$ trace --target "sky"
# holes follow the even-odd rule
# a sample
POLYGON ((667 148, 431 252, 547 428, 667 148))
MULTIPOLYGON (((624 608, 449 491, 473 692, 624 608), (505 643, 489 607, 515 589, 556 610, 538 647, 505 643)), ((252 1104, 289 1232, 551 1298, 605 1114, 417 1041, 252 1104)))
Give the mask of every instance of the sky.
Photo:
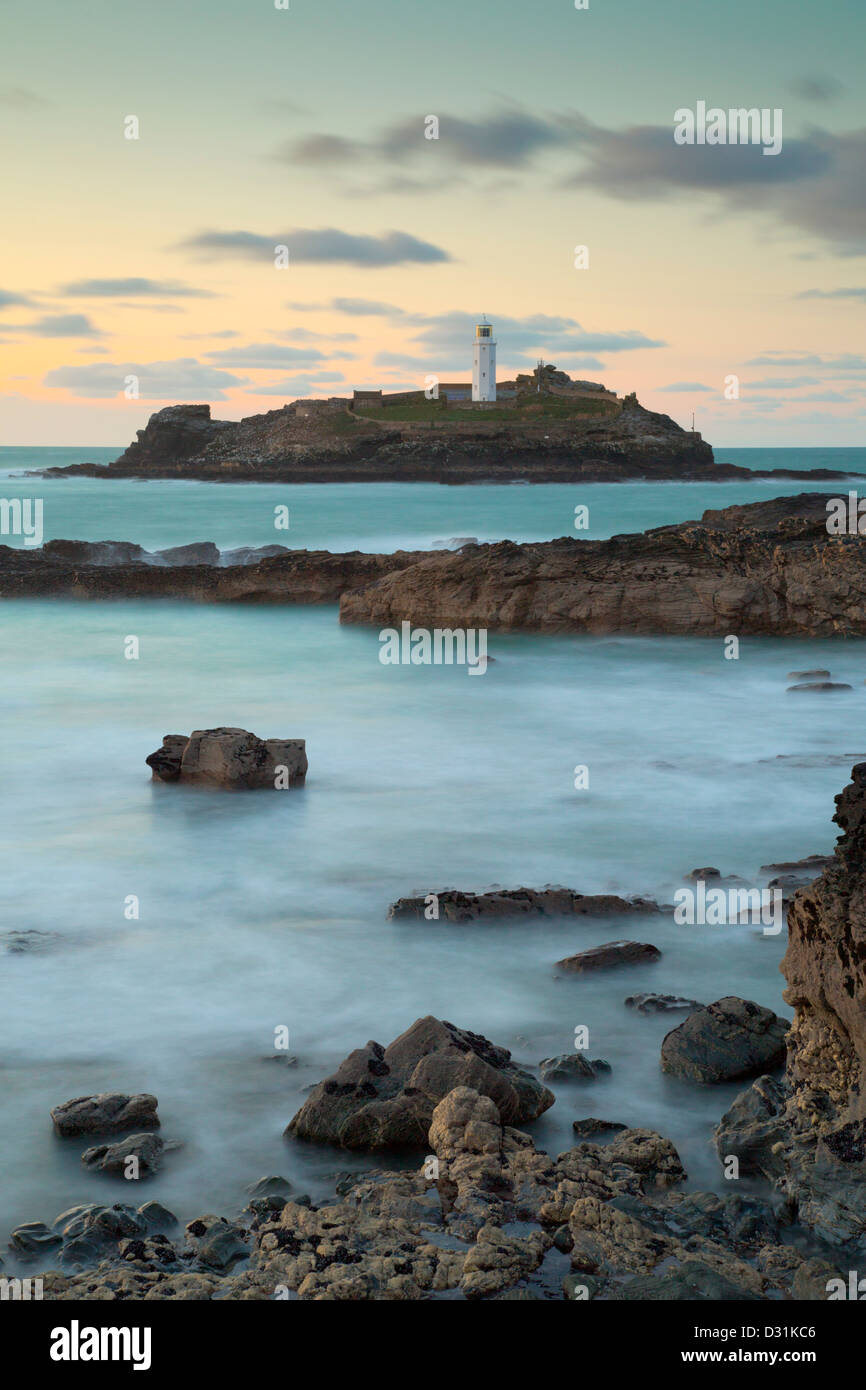
POLYGON ((0 268, 0 445, 125 445, 156 409, 180 401, 211 402, 213 415, 228 419, 274 409, 299 396, 344 395, 355 387, 418 388, 431 376, 469 380, 474 322, 484 314, 494 323, 500 380, 541 359, 664 411, 719 446, 841 446, 866 444, 866 109, 861 72, 866 36, 864 0, 587 0, 437 0, 287 0, 147 0, 40 0, 39 6, 0 0, 0 138, 4 175, 0 268), (782 149, 767 156, 760 144, 677 144, 676 112, 709 108, 781 111, 782 149))

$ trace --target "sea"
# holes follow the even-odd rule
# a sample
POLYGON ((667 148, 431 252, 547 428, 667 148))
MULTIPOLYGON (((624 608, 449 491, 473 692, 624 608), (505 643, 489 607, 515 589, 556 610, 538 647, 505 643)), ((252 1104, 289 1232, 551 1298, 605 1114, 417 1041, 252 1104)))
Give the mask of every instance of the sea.
MULTIPOLYGON (((589 1029, 588 1056, 608 1061, 611 1071, 585 1085, 555 1085, 557 1103, 530 1128, 537 1145, 556 1153, 574 1143, 573 1120, 589 1116, 657 1129, 676 1142, 694 1188, 724 1188, 711 1131, 740 1086, 702 1086, 661 1074, 659 1044, 684 1015, 642 1015, 623 1001, 638 990, 672 993, 705 1002, 736 993, 789 1016, 779 966, 786 940, 754 923, 681 927, 672 917, 448 922, 387 920, 395 898, 442 889, 564 885, 580 891, 646 895, 668 904, 690 870, 708 865, 761 887, 760 866, 833 850, 833 800, 866 752, 864 642, 744 638, 733 661, 718 638, 489 635, 490 665, 481 679, 456 666, 383 666, 377 630, 339 626, 337 607, 268 607, 24 599, 0 605, 2 915, 0 941, 0 1246, 20 1222, 48 1221, 76 1203, 161 1201, 182 1219, 239 1211, 258 1177, 279 1174, 316 1201, 333 1192, 336 1176, 384 1161, 285 1139, 283 1131, 312 1086, 368 1038, 385 1044, 427 1013, 489 1036, 527 1067, 574 1049, 575 1029, 589 1029), (152 783, 145 759, 165 734, 235 724, 265 737, 304 737, 310 763, 306 786, 280 795, 217 793, 152 783), (136 1184, 83 1170, 79 1158, 88 1141, 56 1138, 49 1110, 72 1097, 110 1090, 157 1094, 164 1138, 177 1142, 157 1175, 136 1184), (663 953, 657 962, 577 978, 556 971, 559 958, 620 937, 652 942, 663 953), (853 691, 788 697, 788 671, 823 666, 853 691)), ((866 449, 726 449, 716 457, 759 470, 750 482, 440 487, 428 484, 284 485, 25 477, 27 469, 115 458, 114 449, 0 448, 0 493, 43 501, 44 538, 131 541, 152 549, 208 540, 223 549, 279 543, 303 549, 388 551, 431 547, 461 538, 539 540, 574 534, 575 506, 590 508, 584 537, 599 538, 699 517, 703 510, 816 488, 843 494, 849 485, 762 479, 760 469, 832 467, 866 471, 866 449)), ((413 1155, 386 1159, 393 1166, 419 1163, 413 1155)))

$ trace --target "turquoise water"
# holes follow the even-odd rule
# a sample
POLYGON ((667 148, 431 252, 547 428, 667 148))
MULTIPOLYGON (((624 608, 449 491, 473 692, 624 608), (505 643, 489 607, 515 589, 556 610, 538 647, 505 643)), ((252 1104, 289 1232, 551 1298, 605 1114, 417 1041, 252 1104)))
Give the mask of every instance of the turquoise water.
MULTIPOLYGON (((699 1088, 660 1075, 657 1048, 674 1020, 636 1015, 622 1003, 634 989, 661 989, 708 1001, 735 992, 781 1010, 783 940, 749 927, 676 927, 671 920, 450 925, 386 922, 387 904, 399 895, 444 887, 563 883, 583 891, 644 892, 669 902, 685 871, 706 863, 754 879, 760 864, 831 849, 833 798, 848 779, 849 763, 864 758, 865 644, 746 639, 735 662, 711 639, 490 636, 491 667, 473 680, 461 668, 381 666, 376 632, 339 626, 336 608, 270 609, 26 600, 1 605, 2 928, 46 932, 42 951, 0 955, 0 1061, 4 1095, 0 1147, 0 1238, 20 1220, 49 1219, 76 1201, 160 1199, 185 1218, 242 1205, 245 1187, 265 1172, 284 1173, 301 1191, 326 1192, 335 1172, 370 1161, 284 1141, 282 1133, 308 1086, 369 1037, 384 1043, 428 1011, 489 1035, 527 1065, 571 1047, 576 1025, 590 1027, 590 1053, 612 1063, 611 1077, 580 1089, 559 1088, 557 1105, 533 1129, 539 1143, 556 1151, 571 1144, 571 1120, 586 1113, 659 1128, 679 1145, 695 1185, 721 1185, 709 1133, 737 1087, 699 1088), (144 760, 165 734, 224 723, 307 740, 311 771, 305 788, 277 795, 225 796, 151 784, 144 760), (140 1189, 80 1170, 81 1143, 53 1138, 48 1109, 73 1096, 104 1089, 150 1090, 159 1095, 164 1137, 184 1143, 140 1189), (556 976, 553 963, 565 954, 623 936, 656 943, 662 961, 588 980, 556 976), (785 696, 787 670, 822 664, 855 689, 836 698, 785 696), (271 1060, 275 1028, 288 1026, 295 1067, 271 1060), (140 660, 123 659, 126 635, 140 637, 140 660), (575 765, 590 767, 590 789, 574 790, 575 765), (124 901, 139 897, 140 919, 125 919, 124 901)), ((433 489, 415 487, 298 488, 296 544, 322 545, 327 534, 363 549, 480 532, 485 515, 495 535, 562 534, 575 494, 571 488, 433 489)), ((43 484, 47 512, 64 510, 54 534, 166 544, 212 538, 224 545, 266 543, 257 512, 285 489, 72 481, 43 484)), ((624 486, 611 504, 633 519, 657 507, 659 523, 716 503, 709 488, 624 486)), ((716 488, 733 502, 766 484, 716 488)))
MULTIPOLYGON (((703 510, 805 490, 834 490, 833 483, 778 481, 682 484, 678 483, 443 487, 431 484, 284 485, 154 481, 53 480, 14 476, 26 469, 88 461, 107 462, 118 453, 113 449, 0 449, 0 485, 4 497, 42 497, 45 539, 126 540, 152 549, 209 539, 221 548, 278 543, 308 549, 388 551, 421 548, 454 538, 542 540, 565 535, 599 538, 700 517, 703 510), (574 516, 577 504, 590 507, 589 529, 575 533, 574 516), (274 507, 289 506, 290 531, 274 529, 274 507)), ((717 459, 757 468, 798 468, 833 467, 866 473, 866 449, 740 450, 717 451, 717 459)), ((0 537, 8 544, 22 545, 21 537, 0 537)))

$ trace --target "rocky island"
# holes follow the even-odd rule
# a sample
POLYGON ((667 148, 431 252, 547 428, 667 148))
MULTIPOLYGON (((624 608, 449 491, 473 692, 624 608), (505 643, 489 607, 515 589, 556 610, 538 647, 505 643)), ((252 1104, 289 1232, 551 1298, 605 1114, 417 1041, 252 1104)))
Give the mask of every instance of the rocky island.
MULTIPOLYGON (((593 390, 531 393, 481 408, 450 407, 446 398, 426 402, 423 393, 406 393, 381 405, 365 407, 346 401, 298 400, 272 411, 233 422, 213 420, 208 404, 179 404, 156 411, 128 448, 109 465, 87 463, 42 470, 44 476, 86 476, 98 478, 191 479, 231 482, 430 482, 449 484, 488 482, 583 483, 644 480, 723 481, 758 477, 751 469, 715 462, 712 447, 696 433, 685 431, 669 417, 643 408, 633 393, 621 399, 590 383, 573 383, 593 390)), ((803 479, 860 476, 819 469, 803 472, 772 468, 761 475, 803 479)))

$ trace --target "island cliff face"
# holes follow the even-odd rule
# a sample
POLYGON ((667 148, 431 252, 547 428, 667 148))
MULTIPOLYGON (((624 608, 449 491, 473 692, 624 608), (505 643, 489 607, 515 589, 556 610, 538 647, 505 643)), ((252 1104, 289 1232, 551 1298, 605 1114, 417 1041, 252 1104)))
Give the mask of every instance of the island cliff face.
POLYGON ((325 402, 297 403, 237 422, 212 420, 209 405, 175 405, 156 412, 134 442, 110 466, 80 465, 46 472, 107 477, 195 478, 222 481, 374 481, 425 481, 455 483, 478 481, 611 481, 640 478, 723 479, 749 475, 749 470, 714 463, 712 448, 697 435, 685 432, 669 417, 646 410, 629 397, 619 410, 599 415, 558 417, 534 416, 531 408, 513 412, 513 423, 467 410, 465 420, 409 423, 364 417, 343 409, 327 409, 325 402))

